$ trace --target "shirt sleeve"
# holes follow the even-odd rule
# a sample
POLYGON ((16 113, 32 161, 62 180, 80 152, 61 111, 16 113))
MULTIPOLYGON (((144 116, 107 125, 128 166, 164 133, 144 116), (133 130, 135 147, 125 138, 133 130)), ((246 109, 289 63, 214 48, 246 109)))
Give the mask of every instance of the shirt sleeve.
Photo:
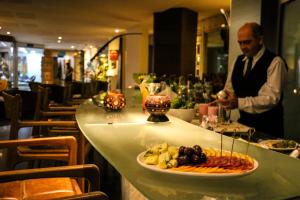
POLYGON ((258 96, 252 97, 238 98, 238 105, 239 109, 249 113, 261 113, 269 110, 278 104, 279 100, 280 102, 281 95, 283 91, 286 79, 287 74, 287 70, 284 61, 278 56, 273 59, 267 71, 267 80, 265 84, 261 87, 258 93, 258 96))

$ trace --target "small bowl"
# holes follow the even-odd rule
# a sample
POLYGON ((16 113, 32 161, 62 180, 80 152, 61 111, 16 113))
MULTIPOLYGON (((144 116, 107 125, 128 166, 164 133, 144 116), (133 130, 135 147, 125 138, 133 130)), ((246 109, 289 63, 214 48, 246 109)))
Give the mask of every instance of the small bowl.
POLYGON ((190 109, 184 109, 181 108, 177 109, 170 109, 168 113, 168 114, 181 119, 187 122, 191 122, 194 119, 196 110, 194 108, 190 109))

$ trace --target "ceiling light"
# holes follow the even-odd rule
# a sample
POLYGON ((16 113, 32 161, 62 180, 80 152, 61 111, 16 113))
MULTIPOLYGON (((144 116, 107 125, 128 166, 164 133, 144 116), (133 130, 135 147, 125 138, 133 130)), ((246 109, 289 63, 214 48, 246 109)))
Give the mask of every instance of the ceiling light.
POLYGON ((61 40, 63 38, 60 36, 59 35, 58 40, 61 40))
POLYGON ((225 14, 225 10, 222 8, 221 7, 220 12, 223 14, 225 14))
POLYGON ((293 90, 293 94, 298 96, 299 94, 299 90, 300 92, 299 88, 294 88, 293 90))
POLYGON ((58 40, 57 43, 61 43, 61 40, 58 40))
POLYGON ((8 31, 7 34, 8 35, 10 35, 12 33, 8 31))
POLYGON ((93 46, 91 45, 88 47, 93 48, 93 46))
POLYGON ((0 31, 2 29, 1 25, 0 27, 0 31))
POLYGON ((72 46, 70 47, 73 49, 76 47, 72 46))
POLYGON ((118 33, 121 31, 119 29, 115 29, 115 32, 118 33))

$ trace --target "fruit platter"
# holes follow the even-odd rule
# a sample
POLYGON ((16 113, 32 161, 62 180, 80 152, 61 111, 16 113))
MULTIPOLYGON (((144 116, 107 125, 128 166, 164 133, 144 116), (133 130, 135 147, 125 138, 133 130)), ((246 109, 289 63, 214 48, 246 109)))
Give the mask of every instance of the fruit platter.
POLYGON ((137 161, 141 166, 154 171, 173 174, 190 176, 213 177, 226 177, 243 176, 254 172, 258 166, 258 162, 253 158, 248 155, 236 152, 233 152, 211 148, 201 148, 198 144, 191 147, 187 146, 181 146, 179 147, 170 145, 166 143, 161 144, 158 144, 151 147, 137 156, 137 161))

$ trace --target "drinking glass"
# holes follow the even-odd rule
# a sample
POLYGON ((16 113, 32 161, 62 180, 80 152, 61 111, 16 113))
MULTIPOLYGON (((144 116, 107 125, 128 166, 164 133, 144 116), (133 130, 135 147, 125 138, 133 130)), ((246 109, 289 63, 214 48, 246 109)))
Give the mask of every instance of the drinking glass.
POLYGON ((208 115, 208 104, 206 103, 200 103, 198 108, 199 112, 199 118, 200 124, 201 124, 203 116, 208 115))
POLYGON ((208 112, 207 110, 208 114, 207 112, 208 116, 215 115, 213 116, 218 116, 218 112, 219 108, 218 106, 208 106, 208 112))
POLYGON ((225 109, 224 116, 224 117, 225 124, 230 124, 231 122, 230 117, 231 119, 231 109, 225 109))

